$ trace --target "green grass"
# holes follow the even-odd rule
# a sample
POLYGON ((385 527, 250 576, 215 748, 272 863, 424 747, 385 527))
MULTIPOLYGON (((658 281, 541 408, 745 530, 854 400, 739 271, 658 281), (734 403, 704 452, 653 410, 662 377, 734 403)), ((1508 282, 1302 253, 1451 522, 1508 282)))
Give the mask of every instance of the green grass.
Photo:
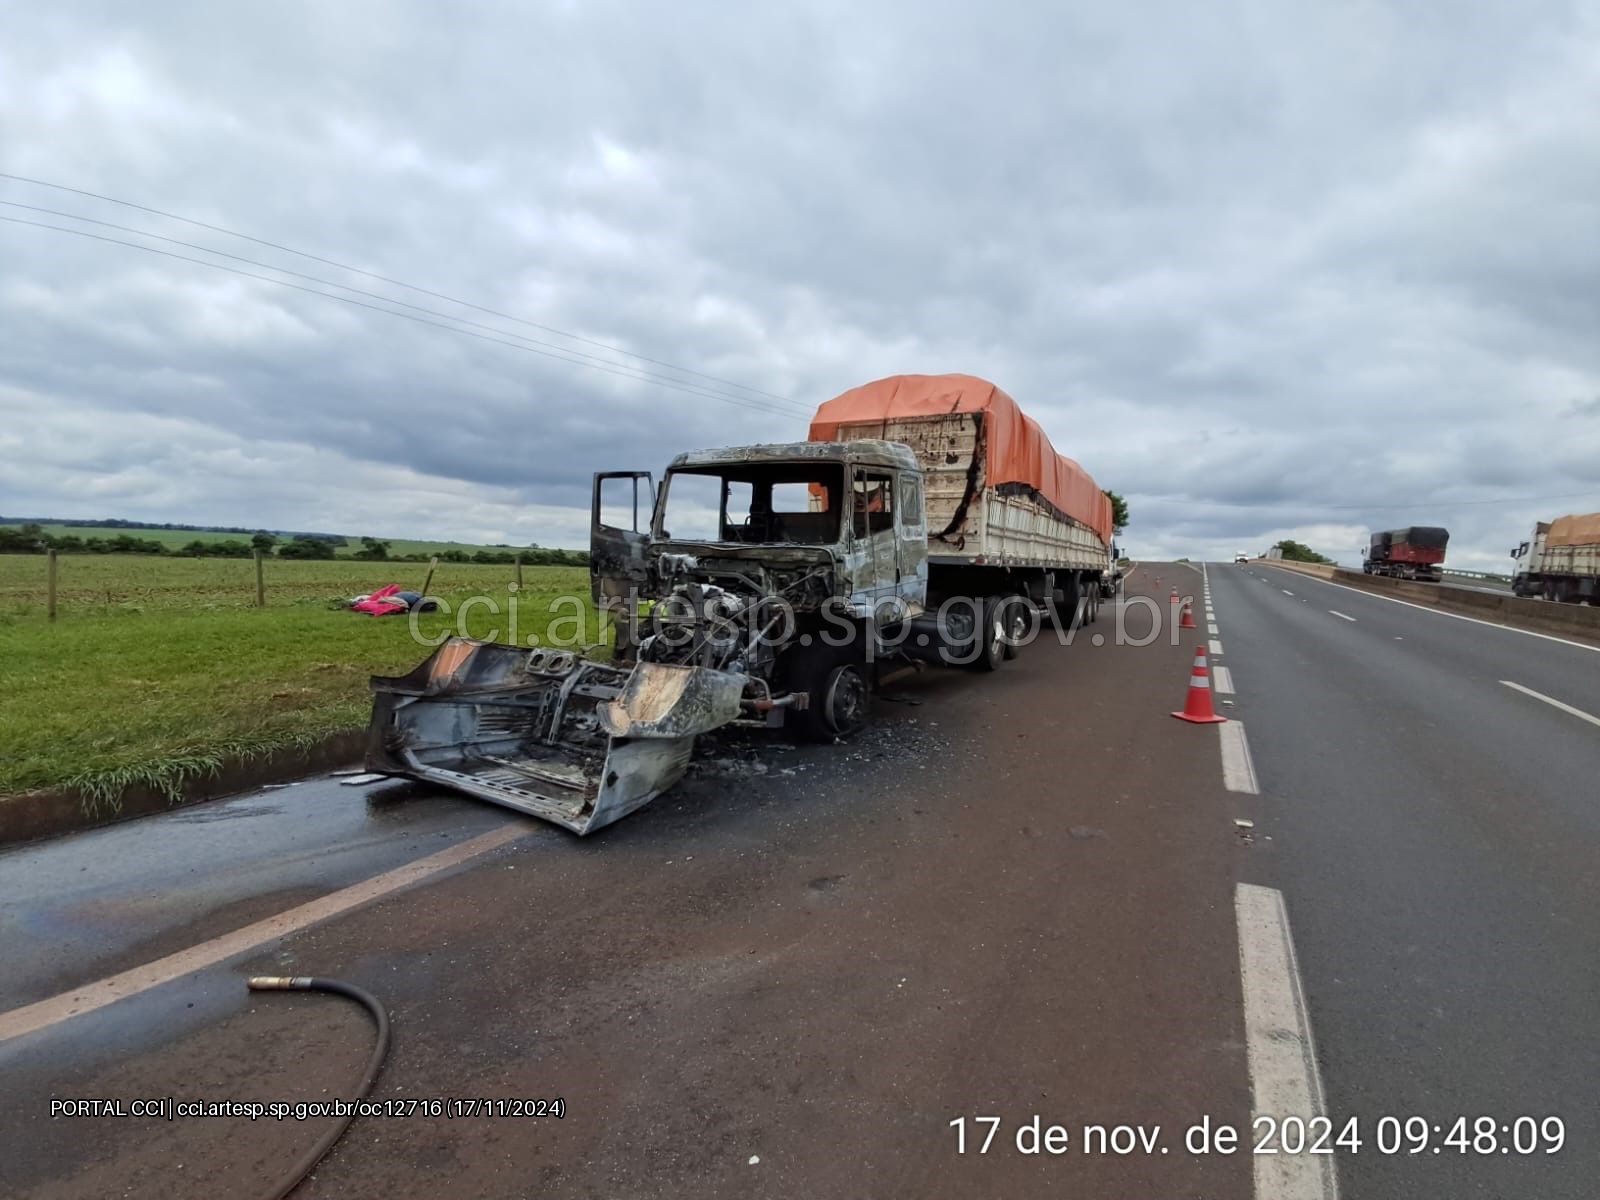
MULTIPOLYGON (((52 625, 45 618, 43 559, 0 555, 0 794, 77 787, 92 805, 114 806, 123 788, 135 782, 175 792, 186 778, 215 770, 220 762, 315 742, 331 734, 364 727, 369 710, 368 675, 408 671, 432 651, 414 639, 408 618, 370 618, 333 607, 342 600, 393 581, 417 590, 427 565, 325 561, 268 563, 268 608, 255 609, 252 562, 71 554, 60 559, 59 619, 52 625)), ((517 641, 599 642, 601 636, 588 596, 588 574, 583 568, 525 567, 523 591, 516 593, 517 641)), ((511 566, 440 564, 430 591, 455 607, 476 594, 494 599, 502 613, 475 608, 461 627, 455 615, 425 614, 417 617, 417 633, 431 639, 449 631, 510 642, 511 566)))
MULTIPOLYGON (((145 540, 160 541, 173 553, 195 540, 203 542, 249 541, 251 534, 188 530, 173 530, 143 527, 100 527, 53 523, 40 524, 41 531, 53 537, 68 536, 105 539, 125 535, 145 540)), ((391 555, 434 555, 456 550, 470 553, 485 549, 496 550, 518 550, 526 547, 492 546, 481 544, 379 537, 389 544, 391 555)), ((334 547, 338 557, 350 557, 363 548, 359 535, 349 535, 348 544, 334 547)), ((7 526, 18 527, 16 522, 5 522, 7 526)))

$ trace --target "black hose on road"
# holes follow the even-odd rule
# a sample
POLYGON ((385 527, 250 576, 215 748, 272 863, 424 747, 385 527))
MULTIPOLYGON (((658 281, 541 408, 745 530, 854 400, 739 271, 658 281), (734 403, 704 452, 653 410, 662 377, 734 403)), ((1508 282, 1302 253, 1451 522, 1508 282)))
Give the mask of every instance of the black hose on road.
MULTIPOLYGON (((323 991, 341 995, 362 1005, 372 1017, 376 1026, 377 1038, 363 1078, 351 1100, 360 1100, 368 1095, 383 1065, 390 1043, 390 1025, 388 1015, 378 1000, 362 988, 337 980, 314 977, 253 977, 248 980, 248 988, 254 991, 273 990, 323 991)), ((261 1193, 262 1200, 282 1200, 292 1192, 342 1136, 354 1119, 354 1112, 340 1119, 303 1155, 291 1165, 269 1189, 261 1193)))

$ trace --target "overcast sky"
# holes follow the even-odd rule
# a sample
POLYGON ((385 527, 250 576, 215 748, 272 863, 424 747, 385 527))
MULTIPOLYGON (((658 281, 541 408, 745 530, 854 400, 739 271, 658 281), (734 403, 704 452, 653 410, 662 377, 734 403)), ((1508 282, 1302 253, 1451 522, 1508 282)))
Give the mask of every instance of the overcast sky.
POLYGON ((586 543, 588 475, 601 468, 658 468, 693 446, 800 439, 816 403, 886 373, 964 371, 994 379, 1133 512, 1125 540, 1137 557, 1226 556, 1290 535, 1350 562, 1373 527, 1445 524, 1458 566, 1497 567, 1535 519, 1600 508, 1600 0, 955 4, 410 4, 0 3, 0 170, 103 194, 242 232, 698 373, 690 375, 275 249, 81 195, 0 178, 0 216, 70 227, 201 259, 198 250, 14 206, 29 205, 159 234, 480 323, 522 350, 116 244, 0 220, 0 513, 149 519, 554 545, 586 543), (522 337, 604 361, 612 372, 540 355, 522 337))

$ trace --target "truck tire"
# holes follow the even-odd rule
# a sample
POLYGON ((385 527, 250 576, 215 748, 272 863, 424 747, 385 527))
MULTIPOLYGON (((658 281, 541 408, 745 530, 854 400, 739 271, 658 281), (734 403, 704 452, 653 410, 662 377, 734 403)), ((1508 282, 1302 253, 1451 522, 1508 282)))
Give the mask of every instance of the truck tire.
POLYGON ((1000 604, 1004 619, 1004 626, 1009 632, 1001 650, 1005 660, 1014 660, 1018 655, 1022 645, 1022 639, 1027 636, 1032 625, 1029 619, 1029 606, 1031 602, 1021 596, 1001 597, 1000 604))
POLYGON ((1056 599, 1057 626, 1064 633, 1069 633, 1079 626, 1080 606, 1083 596, 1083 590, 1076 575, 1069 575, 1058 591, 1056 599))
POLYGON ((1004 597, 985 597, 982 602, 981 613, 982 619, 974 635, 980 639, 977 655, 972 664, 974 669, 981 672, 997 671, 1006 658, 1003 634, 1005 629, 1004 597))

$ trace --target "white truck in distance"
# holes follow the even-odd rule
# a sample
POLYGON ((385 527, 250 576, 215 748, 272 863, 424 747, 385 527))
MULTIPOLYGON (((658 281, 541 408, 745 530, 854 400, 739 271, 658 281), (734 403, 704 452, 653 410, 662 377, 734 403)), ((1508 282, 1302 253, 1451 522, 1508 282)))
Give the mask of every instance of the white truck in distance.
POLYGON ((1551 522, 1538 522, 1529 538, 1510 552, 1514 561, 1512 590, 1518 596, 1538 596, 1550 601, 1600 604, 1600 514, 1565 515, 1551 522))

